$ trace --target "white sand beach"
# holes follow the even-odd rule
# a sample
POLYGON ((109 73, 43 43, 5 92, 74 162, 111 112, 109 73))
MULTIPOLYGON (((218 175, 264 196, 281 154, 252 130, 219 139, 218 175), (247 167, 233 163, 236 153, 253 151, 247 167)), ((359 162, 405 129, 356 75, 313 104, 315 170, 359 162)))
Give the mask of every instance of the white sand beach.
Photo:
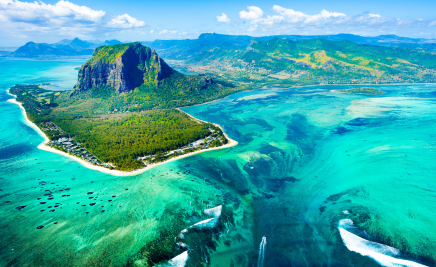
MULTIPOLYGON (((74 160, 78 162, 85 167, 96 171, 105 173, 116 176, 132 176, 140 174, 153 168, 160 165, 173 161, 188 157, 196 154, 203 153, 208 151, 228 148, 234 146, 238 144, 238 142, 229 138, 220 125, 214 124, 216 126, 220 128, 229 142, 225 145, 218 147, 210 148, 192 152, 172 158, 166 161, 154 164, 147 165, 146 167, 136 170, 128 172, 116 170, 112 170, 104 167, 98 166, 93 165, 86 161, 82 159, 64 152, 60 151, 49 146, 46 144, 50 141, 46 135, 39 128, 39 127, 29 120, 26 113, 24 108, 20 102, 16 101, 16 96, 10 93, 8 88, 7 93, 15 98, 7 100, 7 101, 18 105, 22 111, 26 124, 34 129, 44 138, 44 142, 38 145, 39 149, 59 154, 74 160)), ((178 110, 184 113, 196 121, 205 123, 205 121, 200 120, 185 112, 179 109, 178 110)))

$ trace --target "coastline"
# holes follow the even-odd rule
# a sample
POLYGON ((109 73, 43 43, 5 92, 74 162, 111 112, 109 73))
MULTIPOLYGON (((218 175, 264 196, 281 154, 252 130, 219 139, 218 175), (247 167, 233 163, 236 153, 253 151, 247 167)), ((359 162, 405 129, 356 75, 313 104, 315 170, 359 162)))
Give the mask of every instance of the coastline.
MULTIPOLYGON (((28 118, 24 108, 20 102, 16 101, 16 96, 9 92, 10 88, 5 92, 15 98, 7 100, 7 101, 18 105, 22 111, 27 124, 34 129, 44 138, 44 142, 37 146, 39 149, 65 156, 76 161, 86 168, 116 176, 132 176, 140 174, 157 166, 197 154, 213 150, 229 148, 237 145, 238 142, 230 138, 224 131, 220 125, 214 123, 213 124, 221 129, 225 137, 229 140, 228 144, 218 147, 210 148, 192 152, 173 158, 163 162, 148 165, 148 166, 140 169, 128 172, 125 171, 111 170, 104 167, 93 165, 82 159, 77 157, 55 149, 46 145, 49 141, 48 137, 32 122, 28 118)), ((328 86, 334 86, 336 85, 343 86, 376 85, 374 86, 387 85, 408 85, 423 84, 436 85, 436 83, 392 83, 390 84, 324 84, 328 86)), ((184 111, 180 107, 176 109, 192 118, 193 120, 205 123, 211 123, 199 119, 184 111)), ((314 85, 291 86, 285 88, 300 88, 317 86, 321 86, 321 84, 312 84, 314 85)), ((264 89, 268 89, 268 87, 264 86, 254 89, 245 90, 235 93, 247 92, 264 89)), ((229 96, 229 95, 222 98, 195 105, 191 105, 194 106, 202 105, 218 101, 229 96)), ((276 88, 277 89, 286 89, 284 88, 276 88)))
MULTIPOLYGON (((238 142, 228 137, 229 136, 225 133, 220 125, 213 123, 214 125, 218 127, 222 130, 224 135, 228 140, 229 142, 225 145, 218 147, 204 149, 192 152, 178 156, 162 162, 148 165, 143 168, 129 172, 116 170, 111 170, 107 168, 93 165, 86 161, 82 159, 77 157, 53 148, 46 144, 50 141, 43 131, 42 132, 38 126, 28 119, 27 114, 24 108, 20 102, 16 101, 16 96, 10 93, 8 88, 6 93, 10 95, 14 98, 6 101, 13 103, 19 106, 22 112, 26 124, 37 131, 38 134, 44 138, 43 142, 37 146, 37 148, 46 151, 62 155, 76 161, 82 165, 82 166, 92 170, 116 176, 134 176, 145 172, 153 168, 163 164, 184 158, 197 154, 213 150, 223 149, 235 146, 239 143, 238 142)), ((181 112, 185 113, 191 118, 196 121, 207 123, 207 122, 200 120, 189 114, 177 108, 181 112)))
MULTIPOLYGON (((222 127, 218 124, 205 121, 199 119, 184 111, 179 108, 175 108, 178 110, 183 113, 187 115, 192 119, 198 122, 205 123, 210 123, 220 128, 224 135, 227 139, 230 142, 224 146, 216 147, 216 149, 227 147, 225 148, 235 146, 239 143, 238 142, 230 138, 225 132, 222 127)), ((206 103, 210 103, 218 100, 213 100, 215 101, 210 101, 206 103)), ((205 103, 201 104, 198 105, 200 105, 207 104, 205 103)), ((210 149, 215 149, 213 148, 212 148, 210 149)))

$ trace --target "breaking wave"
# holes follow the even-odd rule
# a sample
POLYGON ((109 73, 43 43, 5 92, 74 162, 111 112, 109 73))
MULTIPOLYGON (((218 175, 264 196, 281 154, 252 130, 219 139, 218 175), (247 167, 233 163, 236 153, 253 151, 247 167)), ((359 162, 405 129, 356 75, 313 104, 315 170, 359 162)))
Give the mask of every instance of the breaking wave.
POLYGON ((370 241, 360 237, 347 230, 354 228, 353 220, 347 219, 343 219, 339 221, 339 229, 341 237, 345 245, 349 250, 371 258, 378 262, 380 265, 388 267, 426 267, 426 266, 412 261, 396 258, 401 255, 400 251, 398 249, 385 245, 370 241))

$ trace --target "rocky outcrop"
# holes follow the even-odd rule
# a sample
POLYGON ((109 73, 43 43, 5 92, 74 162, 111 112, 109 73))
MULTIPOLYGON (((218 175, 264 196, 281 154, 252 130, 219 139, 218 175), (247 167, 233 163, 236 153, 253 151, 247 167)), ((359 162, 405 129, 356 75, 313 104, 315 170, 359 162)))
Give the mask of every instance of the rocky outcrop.
POLYGON ((79 72, 79 78, 73 92, 82 91, 86 91, 94 87, 104 85, 114 87, 120 93, 126 93, 131 91, 145 83, 154 83, 158 85, 160 81, 171 75, 175 71, 163 61, 154 50, 139 43, 133 43, 129 44, 120 44, 112 46, 105 46, 97 48, 94 53, 92 58, 83 65, 79 72))

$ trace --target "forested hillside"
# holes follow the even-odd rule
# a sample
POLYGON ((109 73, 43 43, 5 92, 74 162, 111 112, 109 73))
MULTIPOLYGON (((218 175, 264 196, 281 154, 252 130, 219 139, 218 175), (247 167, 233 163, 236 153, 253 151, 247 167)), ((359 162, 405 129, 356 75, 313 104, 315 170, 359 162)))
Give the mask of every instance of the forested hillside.
POLYGON ((204 51, 212 49, 219 46, 223 43, 228 43, 243 50, 250 45, 251 41, 266 42, 277 38, 290 40, 296 42, 303 40, 319 39, 320 38, 331 41, 349 41, 358 44, 403 48, 436 52, 436 39, 414 38, 402 37, 394 35, 383 35, 372 37, 349 34, 321 35, 288 35, 260 36, 260 37, 244 35, 229 35, 213 33, 203 33, 196 39, 174 40, 156 40, 152 42, 140 42, 154 49, 163 57, 167 60, 184 60, 189 59, 204 51))
POLYGON ((220 77, 236 84, 269 85, 297 85, 320 84, 395 83, 414 83, 422 82, 431 83, 436 82, 436 53, 406 49, 357 44, 349 41, 330 41, 323 39, 311 39, 295 42, 290 40, 277 38, 266 42, 253 41, 247 49, 241 49, 228 43, 200 53, 183 63, 189 71, 208 74, 215 77, 220 77))

